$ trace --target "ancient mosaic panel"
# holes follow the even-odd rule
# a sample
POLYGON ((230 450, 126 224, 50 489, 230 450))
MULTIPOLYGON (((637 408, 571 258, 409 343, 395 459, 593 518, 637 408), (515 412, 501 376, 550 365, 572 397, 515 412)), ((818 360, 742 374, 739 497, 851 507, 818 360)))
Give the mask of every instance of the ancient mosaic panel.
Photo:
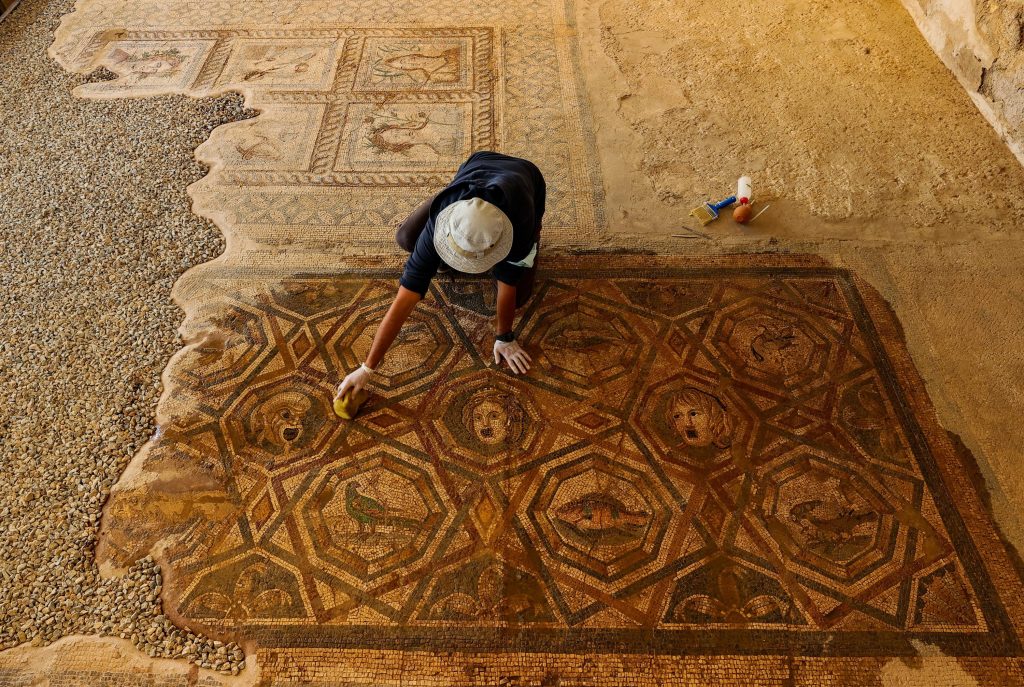
POLYGON ((210 175, 190 189, 198 210, 251 240, 239 246, 296 245, 336 253, 339 238, 362 249, 391 250, 392 224, 451 179, 458 166, 474 151, 494 149, 535 161, 548 178, 549 199, 545 221, 549 244, 574 242, 603 229, 602 188, 586 119, 587 109, 577 99, 580 76, 575 38, 556 28, 567 8, 532 0, 492 16, 481 7, 471 12, 428 5, 407 8, 407 21, 374 19, 382 13, 349 8, 352 15, 321 24, 253 23, 241 8, 225 14, 194 7, 160 23, 161 9, 126 4, 124 22, 110 25, 86 12, 69 18, 59 34, 59 55, 69 68, 84 72, 102 66, 118 74, 116 79, 86 84, 77 91, 85 97, 118 98, 170 93, 205 95, 241 90, 261 113, 255 120, 221 126, 197 152, 212 167, 210 175))
POLYGON ((147 470, 186 463, 205 465, 217 509, 196 507, 175 523, 165 553, 171 598, 189 624, 244 631, 265 646, 400 647, 433 651, 498 650, 633 653, 781 652, 900 655, 914 637, 956 654, 1014 654, 1020 646, 996 587, 1015 578, 989 572, 992 526, 962 519, 977 498, 947 474, 956 461, 907 365, 886 311, 866 302, 849 274, 833 269, 718 267, 593 271, 563 259, 542 281, 517 326, 535 367, 524 377, 496 369, 490 359, 494 286, 480 279, 443 278, 416 311, 381 368, 374 395, 355 422, 337 421, 329 406, 336 380, 361 360, 394 292, 393 275, 310 276, 269 283, 227 277, 222 281, 223 317, 180 354, 169 370, 174 389, 160 407, 165 425, 146 456, 147 470))
POLYGON ((267 109, 270 116, 224 128, 203 149, 224 163, 219 183, 252 186, 285 185, 322 186, 441 185, 473 151, 497 148, 496 121, 494 31, 490 29, 369 29, 339 28, 312 30, 254 31, 239 30, 162 32, 120 31, 115 42, 100 31, 78 57, 79 62, 103 65, 117 72, 120 78, 88 88, 86 94, 123 97, 141 89, 201 92, 235 89, 255 92, 258 105, 267 109), (144 40, 159 34, 164 40, 144 40))
POLYGON ((118 80, 93 84, 90 89, 93 97, 124 97, 133 93, 159 93, 188 88, 195 80, 214 47, 216 41, 209 39, 185 40, 164 39, 156 40, 118 40, 104 43, 104 51, 100 64, 121 75, 118 80))

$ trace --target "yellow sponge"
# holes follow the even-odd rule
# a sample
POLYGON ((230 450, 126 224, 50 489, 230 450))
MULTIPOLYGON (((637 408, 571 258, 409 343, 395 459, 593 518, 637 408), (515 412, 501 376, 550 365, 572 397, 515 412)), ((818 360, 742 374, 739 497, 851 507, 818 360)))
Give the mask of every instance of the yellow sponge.
POLYGON ((341 418, 346 420, 350 420, 354 418, 362 405, 370 394, 365 390, 360 390, 354 393, 350 392, 346 393, 343 397, 334 399, 333 407, 336 414, 341 418))

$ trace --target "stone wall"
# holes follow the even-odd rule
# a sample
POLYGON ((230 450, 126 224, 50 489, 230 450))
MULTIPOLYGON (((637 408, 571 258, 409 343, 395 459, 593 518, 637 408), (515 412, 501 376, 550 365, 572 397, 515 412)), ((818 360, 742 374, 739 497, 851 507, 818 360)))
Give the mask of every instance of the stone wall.
POLYGON ((962 83, 978 107, 1005 140, 1019 160, 1024 164, 1024 3, 1020 0, 901 0, 931 46, 962 83))

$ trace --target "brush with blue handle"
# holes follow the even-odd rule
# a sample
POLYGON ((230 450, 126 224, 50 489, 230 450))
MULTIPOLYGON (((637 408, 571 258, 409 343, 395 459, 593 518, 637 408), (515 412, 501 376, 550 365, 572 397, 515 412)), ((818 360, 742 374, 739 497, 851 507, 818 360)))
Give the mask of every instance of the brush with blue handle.
POLYGON ((706 225, 719 217, 719 211, 734 204, 737 199, 735 195, 732 195, 716 203, 706 203, 692 210, 689 214, 699 220, 702 225, 706 225))

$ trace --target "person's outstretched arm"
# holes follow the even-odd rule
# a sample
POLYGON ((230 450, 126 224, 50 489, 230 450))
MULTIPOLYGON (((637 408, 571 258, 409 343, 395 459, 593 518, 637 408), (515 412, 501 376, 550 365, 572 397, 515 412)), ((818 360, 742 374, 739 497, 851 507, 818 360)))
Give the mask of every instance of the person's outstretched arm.
POLYGON ((496 310, 496 334, 501 335, 512 331, 513 327, 516 304, 516 298, 517 290, 516 286, 500 281, 496 281, 497 287, 496 310))
POLYGON ((370 350, 364 363, 356 370, 348 374, 338 387, 336 398, 340 398, 350 391, 354 393, 365 387, 397 336, 406 320, 422 297, 416 292, 400 286, 397 295, 374 335, 370 350))
POLYGON ((497 320, 497 337, 495 341, 493 353, 496 366, 500 364, 504 359, 515 374, 526 373, 530 367, 531 359, 524 349, 511 337, 516 306, 516 286, 497 281, 497 300, 496 304, 497 320))

